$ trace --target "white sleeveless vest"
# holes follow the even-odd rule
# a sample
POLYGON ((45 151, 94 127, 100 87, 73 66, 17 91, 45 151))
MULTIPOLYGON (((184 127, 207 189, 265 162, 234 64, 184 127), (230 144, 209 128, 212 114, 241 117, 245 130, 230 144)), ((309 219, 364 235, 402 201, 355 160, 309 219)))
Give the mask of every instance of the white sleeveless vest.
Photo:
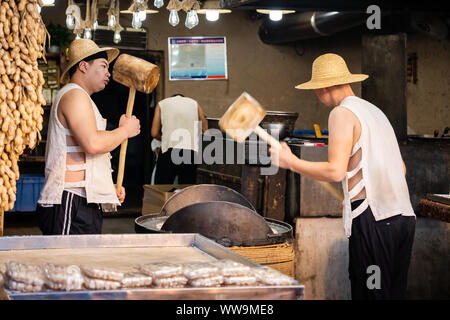
POLYGON ((194 100, 190 98, 179 96, 167 98, 159 102, 161 113, 161 130, 162 134, 161 145, 162 153, 164 153, 170 148, 186 149, 198 151, 199 145, 199 133, 198 103, 194 100))
POLYGON ((339 105, 348 109, 354 113, 361 123, 361 135, 359 140, 352 149, 352 156, 361 148, 362 154, 362 159, 355 169, 347 173, 342 183, 344 194, 344 201, 343 216, 345 232, 348 238, 351 234, 351 228, 352 220, 370 206, 376 222, 396 215, 415 216, 410 200, 408 188, 404 174, 404 169, 400 151, 393 128, 384 113, 374 105, 356 96, 348 96, 339 105), (365 186, 366 192, 366 199, 352 212, 350 200, 360 192, 365 186), (358 173, 362 168, 362 179, 352 190, 348 190, 348 180, 358 173))
MULTIPOLYGON (((53 102, 50 112, 46 147, 45 180, 38 203, 44 205, 57 204, 61 204, 62 194, 65 188, 68 189, 75 187, 85 188, 87 203, 111 203, 120 205, 116 193, 111 174, 111 165, 110 161, 111 157, 110 153, 102 154, 91 154, 85 153, 86 163, 78 165, 66 165, 66 158, 67 152, 84 152, 80 146, 67 146, 66 141, 66 135, 72 135, 70 131, 62 126, 58 118, 57 113, 58 104, 62 96, 69 91, 75 89, 81 89, 90 97, 87 92, 78 85, 73 83, 69 83, 60 89, 53 102), (78 182, 64 182, 66 170, 71 171, 85 170, 85 180, 78 182)), ((102 118, 95 104, 91 98, 91 103, 95 114, 97 129, 101 131, 106 130, 106 119, 102 118)))

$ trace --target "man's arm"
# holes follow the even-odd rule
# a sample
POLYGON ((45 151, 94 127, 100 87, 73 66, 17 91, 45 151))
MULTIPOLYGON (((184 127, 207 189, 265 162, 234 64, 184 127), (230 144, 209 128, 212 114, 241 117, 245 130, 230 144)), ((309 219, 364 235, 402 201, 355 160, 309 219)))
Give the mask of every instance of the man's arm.
POLYGON ((119 127, 114 130, 108 131, 101 131, 97 130, 95 116, 89 97, 78 89, 74 89, 65 94, 61 99, 59 103, 58 117, 60 121, 68 127, 73 134, 75 139, 84 151, 89 154, 100 154, 112 151, 126 139, 134 136, 138 134, 140 130, 139 121, 135 118, 131 119, 121 119, 119 127))
POLYGON ((156 139, 161 140, 161 112, 159 103, 158 103, 155 108, 155 110, 152 125, 151 129, 151 133, 152 137, 156 139))
POLYGON ((200 105, 198 103, 198 118, 201 120, 202 124, 202 132, 204 132, 208 130, 208 122, 202 109, 200 105))
POLYGON ((279 156, 278 162, 280 167, 289 169, 296 172, 314 179, 323 181, 336 182, 340 181, 345 177, 353 143, 353 129, 355 116, 347 109, 339 107, 335 107, 330 113, 328 125, 329 129, 328 154, 328 162, 313 162, 300 159, 293 155, 286 143, 282 143, 283 149, 278 152, 273 148, 270 149, 272 154, 273 161, 277 164, 277 152, 279 156))

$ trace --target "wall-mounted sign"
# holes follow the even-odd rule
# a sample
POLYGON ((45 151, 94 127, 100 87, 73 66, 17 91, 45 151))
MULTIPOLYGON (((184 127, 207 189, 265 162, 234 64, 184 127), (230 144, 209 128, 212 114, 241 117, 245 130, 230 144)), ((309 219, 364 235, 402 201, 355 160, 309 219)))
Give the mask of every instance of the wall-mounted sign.
POLYGON ((169 75, 169 80, 205 80, 228 79, 227 70, 226 47, 226 37, 168 37, 169 75))

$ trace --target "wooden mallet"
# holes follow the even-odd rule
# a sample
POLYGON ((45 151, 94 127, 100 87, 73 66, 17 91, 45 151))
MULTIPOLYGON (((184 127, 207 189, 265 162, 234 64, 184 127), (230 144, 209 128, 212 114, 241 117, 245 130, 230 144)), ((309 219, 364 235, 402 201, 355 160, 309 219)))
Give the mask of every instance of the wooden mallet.
MULTIPOLYGON (((243 92, 228 109, 219 121, 219 126, 236 141, 242 143, 253 131, 263 140, 276 149, 281 150, 282 147, 279 141, 272 136, 259 126, 259 123, 264 119, 266 112, 259 102, 247 93, 243 92)), ((341 201, 344 199, 343 194, 329 183, 317 180, 313 180, 321 185, 336 198, 341 201)))
MULTIPOLYGON (((126 111, 126 115, 129 119, 132 115, 136 91, 136 90, 147 94, 153 91, 159 82, 160 71, 159 67, 143 59, 126 54, 121 54, 117 59, 113 68, 112 77, 116 82, 129 87, 129 93, 126 111)), ((120 151, 119 164, 116 186, 118 193, 121 189, 123 181, 125 161, 128 139, 127 139, 122 142, 120 151)))

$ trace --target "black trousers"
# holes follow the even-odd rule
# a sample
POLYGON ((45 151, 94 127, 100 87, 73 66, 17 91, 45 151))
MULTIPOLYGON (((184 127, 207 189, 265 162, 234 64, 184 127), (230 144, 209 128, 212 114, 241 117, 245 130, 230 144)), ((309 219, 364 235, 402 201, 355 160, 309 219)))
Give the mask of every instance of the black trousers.
POLYGON ((87 204, 86 198, 81 197, 70 192, 64 191, 62 197, 61 205, 54 205, 50 207, 43 207, 38 204, 37 211, 38 223, 43 235, 57 235, 80 234, 101 234, 102 230, 102 222, 103 220, 101 208, 98 204, 87 204))
POLYGON ((157 161, 157 165, 155 175, 155 184, 173 184, 176 176, 178 176, 178 184, 196 184, 196 166, 194 163, 195 152, 191 150, 181 149, 175 149, 169 148, 166 152, 160 154, 157 161), (178 155, 184 159, 188 158, 190 163, 175 164, 172 160, 172 152, 178 155))
MULTIPOLYGON (((376 221, 369 206, 365 211, 352 221, 352 232, 349 241, 349 271, 352 299, 360 300, 391 299, 405 299, 408 270, 410 262, 416 222, 415 217, 398 215, 380 221, 376 221)), ((358 200, 351 204, 353 211, 363 200, 358 200)))

